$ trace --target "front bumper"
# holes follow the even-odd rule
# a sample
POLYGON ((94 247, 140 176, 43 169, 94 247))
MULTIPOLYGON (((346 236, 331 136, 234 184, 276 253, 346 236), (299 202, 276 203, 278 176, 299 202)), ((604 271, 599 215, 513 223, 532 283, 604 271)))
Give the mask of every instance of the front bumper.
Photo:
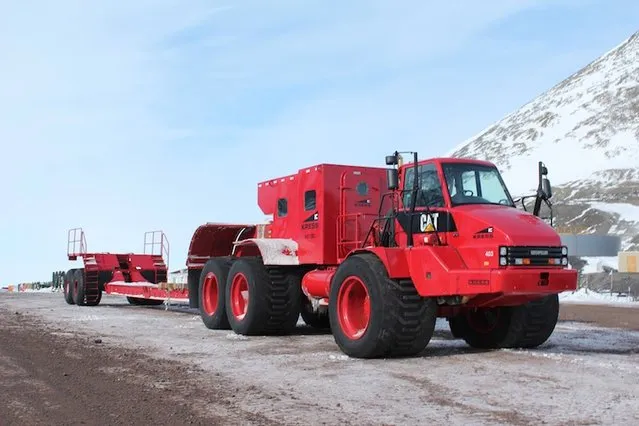
POLYGON ((419 294, 425 297, 452 296, 475 296, 485 294, 522 295, 543 295, 575 290, 578 282, 577 271, 572 269, 534 268, 511 267, 502 269, 449 270, 443 273, 434 274, 428 279, 419 279, 413 274, 413 281, 419 294))
POLYGON ((522 269, 516 268, 510 268, 502 270, 493 270, 490 272, 491 292, 498 292, 510 294, 545 294, 556 293, 567 291, 576 290, 578 281, 577 271, 572 269, 540 270, 533 268, 522 269))

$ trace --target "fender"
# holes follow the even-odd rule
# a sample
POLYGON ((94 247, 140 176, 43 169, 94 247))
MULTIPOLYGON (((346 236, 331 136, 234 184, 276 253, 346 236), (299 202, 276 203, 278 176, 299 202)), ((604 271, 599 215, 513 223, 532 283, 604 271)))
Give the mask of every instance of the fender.
POLYGON ((253 245, 257 247, 261 255, 265 265, 300 265, 298 254, 298 246, 297 242, 291 239, 273 238, 249 238, 234 243, 236 248, 253 245))
POLYGON ((390 248, 386 247, 368 247, 352 250, 347 256, 347 258, 357 254, 366 253, 371 253, 378 257, 384 265, 389 276, 389 278, 397 279, 404 278, 410 278, 410 271, 407 254, 407 250, 401 247, 394 247, 390 248))

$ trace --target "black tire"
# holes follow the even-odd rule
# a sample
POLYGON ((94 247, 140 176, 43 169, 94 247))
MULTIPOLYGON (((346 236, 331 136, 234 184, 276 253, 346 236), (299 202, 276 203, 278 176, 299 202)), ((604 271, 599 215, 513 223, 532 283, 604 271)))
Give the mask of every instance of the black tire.
POLYGON ((554 331, 559 317, 559 301, 558 294, 553 294, 538 300, 532 301, 520 307, 525 313, 526 326, 524 327, 522 335, 517 343, 517 347, 524 348, 532 348, 540 346, 548 340, 554 331))
POLYGON ((482 309, 459 315, 457 319, 464 340, 472 347, 486 349, 513 348, 531 348, 539 346, 548 340, 554 330, 558 319, 559 309, 558 295, 554 294, 519 306, 482 309), (478 319, 487 314, 496 316, 497 320, 493 321, 492 329, 479 330, 475 324, 478 319), (473 321, 472 316, 476 316, 473 321))
POLYGON ((199 301, 199 294, 200 280, 202 269, 188 269, 187 278, 187 282, 189 294, 189 308, 200 308, 199 301))
POLYGON ((64 299, 68 305, 72 305, 76 304, 73 298, 73 290, 74 274, 77 269, 69 269, 65 274, 63 278, 63 283, 64 299))
POLYGON ((306 295, 302 291, 300 295, 301 300, 300 304, 301 316, 305 324, 311 327, 319 329, 330 329, 330 320, 329 316, 328 311, 319 313, 320 312, 313 312, 311 302, 306 295))
POLYGON ((73 290, 73 300, 77 306, 85 306, 85 287, 84 268, 74 270, 73 279, 71 283, 73 290))
POLYGON ((463 321, 462 319, 460 323, 460 318, 461 317, 457 316, 456 317, 452 317, 448 318, 449 329, 450 329, 452 335, 454 339, 459 339, 463 338, 464 332, 464 326, 463 321))
POLYGON ((413 356, 423 351, 430 341, 433 335, 437 317, 437 305, 435 299, 421 297, 410 280, 396 280, 390 279, 384 265, 374 254, 366 253, 352 256, 344 261, 338 268, 332 282, 329 301, 329 310, 330 324, 335 341, 340 349, 349 356, 357 358, 367 358, 413 356), (365 332, 358 339, 351 339, 344 332, 341 327, 338 309, 338 296, 347 278, 352 276, 357 277, 365 285, 370 301, 370 319, 365 332))
POLYGON ((101 301, 102 295, 102 291, 100 290, 90 301, 88 300, 84 301, 87 306, 98 306, 101 301))
POLYGON ((127 300, 129 304, 139 306, 157 306, 163 304, 164 302, 163 300, 151 299, 133 297, 127 296, 127 300))
POLYGON ((93 270, 86 271, 86 267, 83 271, 84 272, 83 277, 84 305, 89 306, 96 306, 100 303, 102 296, 102 292, 100 284, 100 275, 99 271, 93 270))
MULTIPOLYGON (((138 297, 127 296, 128 303, 133 305, 140 306, 158 306, 163 304, 164 300, 142 298, 138 297)), ((141 270, 140 273, 142 277, 151 283, 156 284, 161 278, 160 273, 156 274, 154 270, 141 270)), ((111 277, 109 281, 113 278, 111 277)))
POLYGON ((209 259, 202 269, 199 277, 198 294, 198 304, 201 318, 205 326, 210 329, 218 329, 227 330, 231 328, 227 318, 225 293, 228 275, 232 261, 230 257, 218 257, 209 259), (216 294, 217 302, 215 303, 206 300, 209 285, 215 285, 217 290, 216 294), (215 305, 211 307, 211 302, 215 305))
POLYGON ((225 296, 227 316, 231 328, 237 333, 243 335, 278 335, 289 334, 295 329, 300 313, 300 287, 295 278, 295 272, 283 267, 266 267, 263 263, 261 258, 251 257, 242 257, 233 262, 228 275, 225 296), (233 290, 233 280, 241 275, 245 277, 248 288, 248 305, 245 316, 240 319, 234 315, 231 295, 233 290))

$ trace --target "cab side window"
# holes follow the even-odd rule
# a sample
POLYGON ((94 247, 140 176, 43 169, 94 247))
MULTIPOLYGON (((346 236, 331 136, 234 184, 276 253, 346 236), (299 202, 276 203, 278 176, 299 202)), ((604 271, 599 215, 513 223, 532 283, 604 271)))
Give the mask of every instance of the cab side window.
POLYGON ((287 199, 285 198, 279 198, 277 202, 277 216, 280 217, 286 217, 288 212, 288 208, 287 199))
POLYGON ((304 193, 304 211, 308 211, 316 209, 316 191, 314 190, 309 190, 304 193))

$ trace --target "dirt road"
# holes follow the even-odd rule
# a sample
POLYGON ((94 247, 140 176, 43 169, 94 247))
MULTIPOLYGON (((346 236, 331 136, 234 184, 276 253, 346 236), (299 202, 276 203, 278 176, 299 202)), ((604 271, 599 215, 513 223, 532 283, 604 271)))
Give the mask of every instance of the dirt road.
MULTIPOLYGON (((467 348, 463 342, 452 340, 445 321, 438 323, 436 335, 422 357, 397 360, 351 360, 338 351, 330 334, 318 334, 302 328, 296 336, 243 338, 228 331, 208 331, 193 311, 183 307, 133 307, 120 298, 106 296, 98 308, 66 306, 60 294, 4 294, 0 298, 0 424, 248 424, 422 424, 426 422, 470 424, 639 424, 639 331, 601 328, 574 322, 561 322, 549 343, 536 350, 480 352, 467 348)), ((565 305, 561 315, 572 315, 575 309, 565 305)))
POLYGON ((600 305, 591 305, 571 303, 565 303, 561 305, 560 314, 560 320, 569 321, 575 321, 594 324, 606 327, 613 327, 622 328, 639 331, 639 308, 635 307, 600 305))

